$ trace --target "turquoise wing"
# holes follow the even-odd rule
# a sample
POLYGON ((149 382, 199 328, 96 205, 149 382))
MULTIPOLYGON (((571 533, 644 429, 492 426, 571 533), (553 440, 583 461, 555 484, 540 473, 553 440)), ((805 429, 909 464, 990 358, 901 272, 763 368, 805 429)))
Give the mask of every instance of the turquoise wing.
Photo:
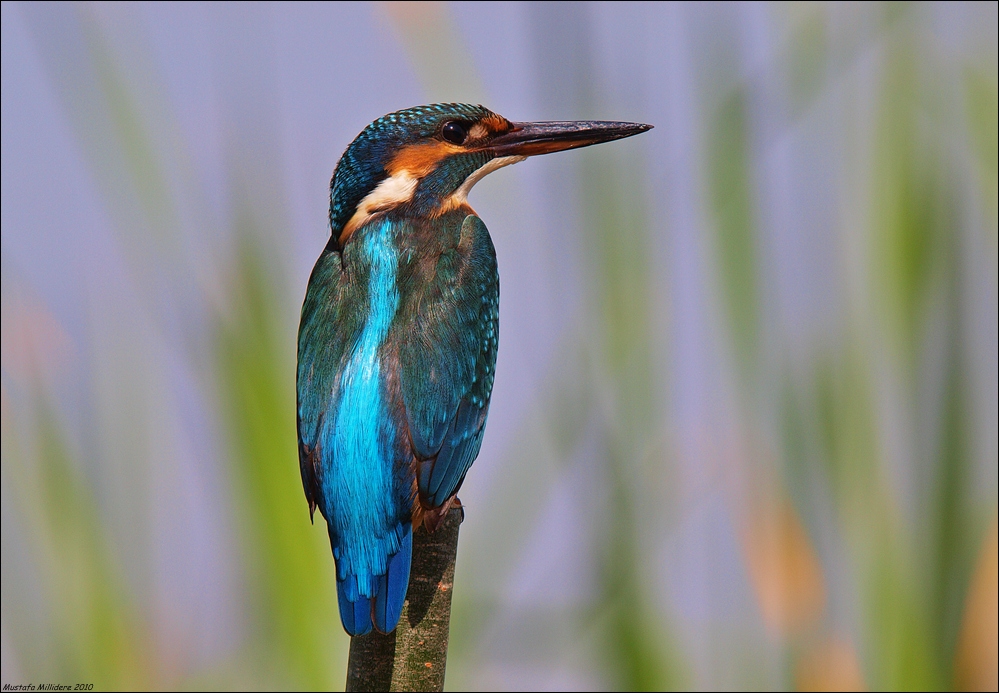
POLYGON ((421 504, 427 508, 438 508, 456 493, 481 446, 494 377, 498 340, 498 316, 499 284, 495 252, 485 224, 474 214, 463 219, 455 243, 437 258, 435 271, 410 297, 408 314, 412 316, 406 335, 400 339, 401 387, 413 448, 417 462, 417 485, 421 504))
POLYGON ((300 470, 306 497, 313 515, 317 505, 325 518, 331 517, 321 487, 322 461, 319 442, 326 419, 332 415, 334 388, 351 350, 363 327, 364 317, 359 306, 346 299, 350 289, 347 275, 343 271, 341 253, 326 249, 314 267, 303 306, 298 341, 297 394, 297 418, 300 470))

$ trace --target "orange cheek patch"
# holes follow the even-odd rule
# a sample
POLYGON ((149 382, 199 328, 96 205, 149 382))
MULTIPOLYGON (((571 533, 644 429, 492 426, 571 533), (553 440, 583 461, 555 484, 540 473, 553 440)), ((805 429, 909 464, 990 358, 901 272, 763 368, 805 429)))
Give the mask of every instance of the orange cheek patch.
POLYGON ((390 161, 386 169, 391 177, 403 171, 407 171, 412 178, 420 179, 432 172, 442 159, 461 150, 457 147, 443 142, 432 142, 423 144, 411 145, 404 148, 390 161))

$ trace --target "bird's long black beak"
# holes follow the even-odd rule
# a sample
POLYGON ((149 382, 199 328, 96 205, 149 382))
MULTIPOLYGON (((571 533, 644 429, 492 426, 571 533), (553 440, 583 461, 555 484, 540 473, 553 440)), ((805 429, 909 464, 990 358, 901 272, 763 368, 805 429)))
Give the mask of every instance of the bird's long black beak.
POLYGON ((625 122, 599 121, 572 121, 554 122, 513 123, 511 130, 492 139, 486 147, 497 156, 530 156, 544 154, 582 147, 632 136, 652 129, 653 125, 625 122))

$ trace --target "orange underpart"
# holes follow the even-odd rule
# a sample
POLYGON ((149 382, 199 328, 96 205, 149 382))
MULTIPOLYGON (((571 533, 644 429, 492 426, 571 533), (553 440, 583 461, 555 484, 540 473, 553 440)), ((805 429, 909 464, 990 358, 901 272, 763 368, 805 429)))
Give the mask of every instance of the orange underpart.
POLYGON ((447 197, 438 208, 431 213, 431 218, 437 218, 449 212, 457 210, 464 211, 466 215, 475 213, 474 209, 466 202, 457 202, 451 197, 447 197))
POLYGON ((428 532, 433 532, 440 526, 451 507, 462 507, 455 493, 440 506, 436 508, 430 508, 423 506, 418 497, 414 504, 413 509, 413 517, 412 522, 414 531, 422 525, 426 528, 428 532))

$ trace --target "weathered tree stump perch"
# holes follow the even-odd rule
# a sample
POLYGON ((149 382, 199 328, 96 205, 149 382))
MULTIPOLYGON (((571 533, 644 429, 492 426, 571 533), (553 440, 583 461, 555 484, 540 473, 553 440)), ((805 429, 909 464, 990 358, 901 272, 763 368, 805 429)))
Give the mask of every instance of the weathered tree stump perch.
POLYGON ((351 639, 347 672, 346 691, 443 691, 445 675, 454 571, 459 529, 464 512, 460 507, 451 509, 443 522, 434 533, 429 533, 422 527, 414 532, 411 572, 407 597, 399 623, 395 631, 386 636, 375 631, 351 639))

